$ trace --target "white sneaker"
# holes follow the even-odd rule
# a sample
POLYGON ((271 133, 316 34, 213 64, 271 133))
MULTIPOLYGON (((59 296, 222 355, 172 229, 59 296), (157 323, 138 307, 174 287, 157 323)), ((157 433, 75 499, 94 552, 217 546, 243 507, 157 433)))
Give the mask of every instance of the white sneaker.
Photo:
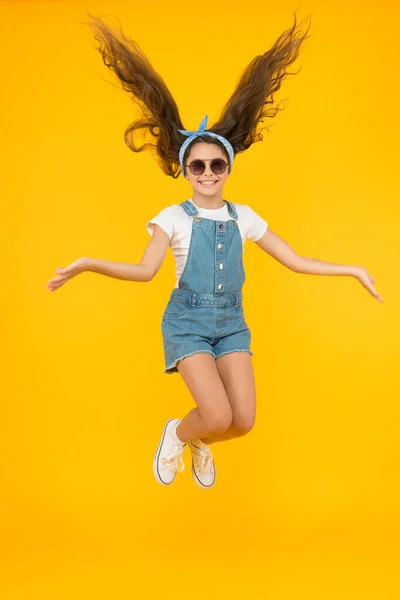
POLYGON ((168 485, 173 482, 178 471, 184 471, 184 465, 182 457, 185 445, 177 438, 175 430, 181 419, 171 419, 166 422, 153 462, 153 468, 154 474, 158 482, 164 485, 168 485))
POLYGON ((191 451, 192 459, 192 476, 199 487, 205 488, 209 488, 214 485, 216 477, 216 470, 214 460, 210 448, 199 440, 189 440, 188 444, 191 451))

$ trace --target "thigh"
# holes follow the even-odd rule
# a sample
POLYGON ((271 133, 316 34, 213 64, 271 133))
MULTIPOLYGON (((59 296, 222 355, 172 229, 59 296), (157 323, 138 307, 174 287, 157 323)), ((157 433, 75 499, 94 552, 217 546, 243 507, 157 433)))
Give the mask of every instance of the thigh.
POLYGON ((233 352, 216 359, 216 365, 227 394, 233 413, 233 424, 240 429, 247 429, 253 426, 255 420, 256 408, 256 400, 255 381, 251 354, 248 352, 233 352))
POLYGON ((232 411, 225 387, 217 368, 215 358, 211 355, 207 353, 198 353, 180 360, 176 366, 195 401, 201 415, 208 418, 225 418, 228 420, 232 420, 232 411))

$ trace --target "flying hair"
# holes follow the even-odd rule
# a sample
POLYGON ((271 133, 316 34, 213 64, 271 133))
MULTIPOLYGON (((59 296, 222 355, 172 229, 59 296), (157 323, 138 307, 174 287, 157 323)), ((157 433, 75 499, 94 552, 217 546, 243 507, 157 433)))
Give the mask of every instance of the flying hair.
MULTIPOLYGON (((140 107, 142 116, 131 123, 127 128, 124 135, 124 141, 133 152, 140 152, 147 149, 154 150, 159 164, 165 174, 177 178, 181 172, 179 161, 179 149, 187 138, 177 130, 184 128, 177 105, 164 80, 154 69, 136 41, 125 37, 121 27, 116 31, 98 17, 89 15, 92 19, 89 25, 100 45, 97 49, 102 56, 104 64, 118 77, 124 90, 131 94, 132 100, 140 107), (137 146, 135 142, 135 133, 139 130, 143 130, 144 138, 149 135, 152 140, 137 146)), ((217 122, 207 129, 229 140, 234 150, 235 155, 248 149, 253 144, 264 139, 261 132, 268 126, 258 128, 265 118, 274 118, 280 109, 279 105, 270 107, 274 104, 274 95, 280 88, 285 76, 298 73, 290 73, 286 70, 296 59, 303 43, 308 36, 310 23, 304 33, 300 30, 304 22, 297 24, 295 12, 293 26, 281 34, 270 49, 263 54, 256 56, 244 69, 231 96, 225 105, 217 122)), ((204 133, 189 144, 185 153, 186 157, 194 143, 204 142, 217 144, 228 158, 227 153, 222 143, 204 133)))

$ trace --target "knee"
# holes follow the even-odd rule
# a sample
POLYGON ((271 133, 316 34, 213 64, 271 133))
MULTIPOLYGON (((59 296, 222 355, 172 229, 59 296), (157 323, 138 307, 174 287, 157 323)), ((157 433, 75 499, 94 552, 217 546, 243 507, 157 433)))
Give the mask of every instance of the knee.
POLYGON ((225 409, 227 410, 217 412, 210 414, 204 415, 203 418, 207 426, 210 435, 214 435, 223 433, 232 425, 233 415, 231 409, 225 409))
POLYGON ((255 422, 255 415, 233 415, 232 425, 237 433, 238 436, 242 436, 247 434, 254 428, 255 422))

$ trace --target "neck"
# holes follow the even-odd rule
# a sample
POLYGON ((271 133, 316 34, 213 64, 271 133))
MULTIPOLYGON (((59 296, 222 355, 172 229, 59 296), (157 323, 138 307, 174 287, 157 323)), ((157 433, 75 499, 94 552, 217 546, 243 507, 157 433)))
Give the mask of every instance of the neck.
POLYGON ((195 204, 201 208, 210 209, 216 209, 221 208, 225 205, 224 201, 222 197, 222 190, 219 190, 215 195, 211 196, 206 196, 194 190, 193 191, 192 200, 195 204))

